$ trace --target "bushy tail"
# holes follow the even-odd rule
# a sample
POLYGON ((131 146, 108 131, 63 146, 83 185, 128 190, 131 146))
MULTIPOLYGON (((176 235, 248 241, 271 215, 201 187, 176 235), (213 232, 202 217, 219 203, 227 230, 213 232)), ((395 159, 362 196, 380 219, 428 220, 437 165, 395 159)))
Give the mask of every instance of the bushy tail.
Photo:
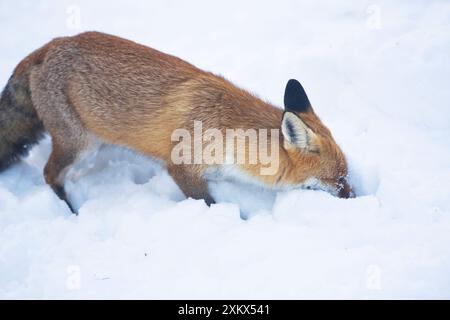
POLYGON ((43 136, 44 128, 33 106, 31 98, 29 83, 29 68, 37 61, 31 61, 33 57, 31 56, 22 62, 11 77, 1 95, 0 100, 0 172, 19 160, 22 156, 26 155, 32 146, 43 136), (25 66, 26 70, 22 70, 25 66))

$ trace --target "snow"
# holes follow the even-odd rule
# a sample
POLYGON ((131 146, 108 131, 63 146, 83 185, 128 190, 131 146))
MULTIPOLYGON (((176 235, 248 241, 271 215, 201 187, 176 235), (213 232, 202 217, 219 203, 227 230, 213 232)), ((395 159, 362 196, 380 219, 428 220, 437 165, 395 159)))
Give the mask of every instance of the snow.
POLYGON ((318 114, 330 129, 348 157, 352 182, 359 197, 347 200, 335 198, 325 192, 300 190, 277 194, 272 210, 255 210, 247 220, 240 219, 240 209, 236 204, 222 202, 208 208, 203 201, 186 199, 164 169, 159 164, 126 150, 108 147, 74 172, 66 188, 81 214, 74 216, 43 181, 42 170, 51 149, 49 137, 33 150, 26 159, 0 175, 0 298, 302 298, 450 298, 450 89, 450 3, 442 1, 276 1, 228 1, 219 3, 208 1, 19 1, 0 1, 0 83, 5 84, 15 66, 25 55, 56 36, 71 35, 86 30, 98 30, 125 37, 186 59, 200 67, 223 75, 237 84, 280 106, 285 84, 290 77, 302 82, 318 114))

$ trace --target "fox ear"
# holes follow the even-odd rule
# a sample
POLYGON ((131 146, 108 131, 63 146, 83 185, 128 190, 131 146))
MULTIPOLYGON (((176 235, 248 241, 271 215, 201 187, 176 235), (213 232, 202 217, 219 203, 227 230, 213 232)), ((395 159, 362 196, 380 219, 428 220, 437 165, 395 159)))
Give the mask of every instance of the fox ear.
POLYGON ((298 112, 298 113, 307 112, 311 107, 311 105, 305 91, 299 81, 294 79, 290 79, 286 86, 284 98, 285 111, 298 112))
POLYGON ((285 141, 283 146, 287 149, 296 148, 305 151, 318 153, 319 149, 317 143, 317 137, 315 133, 307 126, 299 116, 292 112, 286 111, 283 116, 281 128, 285 141))

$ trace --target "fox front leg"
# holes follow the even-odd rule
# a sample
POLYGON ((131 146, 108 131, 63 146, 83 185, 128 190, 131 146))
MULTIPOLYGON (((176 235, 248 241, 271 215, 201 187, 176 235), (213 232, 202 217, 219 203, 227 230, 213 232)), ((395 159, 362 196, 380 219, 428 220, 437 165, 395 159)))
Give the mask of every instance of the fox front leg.
POLYGON ((208 189, 208 184, 201 175, 199 171, 194 168, 186 166, 179 165, 175 165, 168 168, 169 173, 180 188, 186 197, 190 197, 194 199, 204 199, 207 205, 209 206, 215 202, 208 189))

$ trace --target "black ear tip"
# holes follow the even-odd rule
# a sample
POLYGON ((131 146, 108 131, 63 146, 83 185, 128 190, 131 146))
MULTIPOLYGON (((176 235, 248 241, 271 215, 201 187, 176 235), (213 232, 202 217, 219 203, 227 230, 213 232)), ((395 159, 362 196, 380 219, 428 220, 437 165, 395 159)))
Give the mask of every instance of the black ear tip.
POLYGON ((290 111, 299 112, 306 112, 311 106, 308 98, 305 91, 299 81, 295 79, 290 79, 286 86, 284 98, 285 109, 290 111))
POLYGON ((290 79, 288 82, 286 87, 289 88, 287 87, 291 87, 300 86, 301 88, 301 85, 299 81, 295 79, 290 79))
POLYGON ((286 88, 286 93, 293 94, 297 91, 304 92, 304 90, 302 86, 298 80, 294 79, 290 79, 287 83, 286 88))

